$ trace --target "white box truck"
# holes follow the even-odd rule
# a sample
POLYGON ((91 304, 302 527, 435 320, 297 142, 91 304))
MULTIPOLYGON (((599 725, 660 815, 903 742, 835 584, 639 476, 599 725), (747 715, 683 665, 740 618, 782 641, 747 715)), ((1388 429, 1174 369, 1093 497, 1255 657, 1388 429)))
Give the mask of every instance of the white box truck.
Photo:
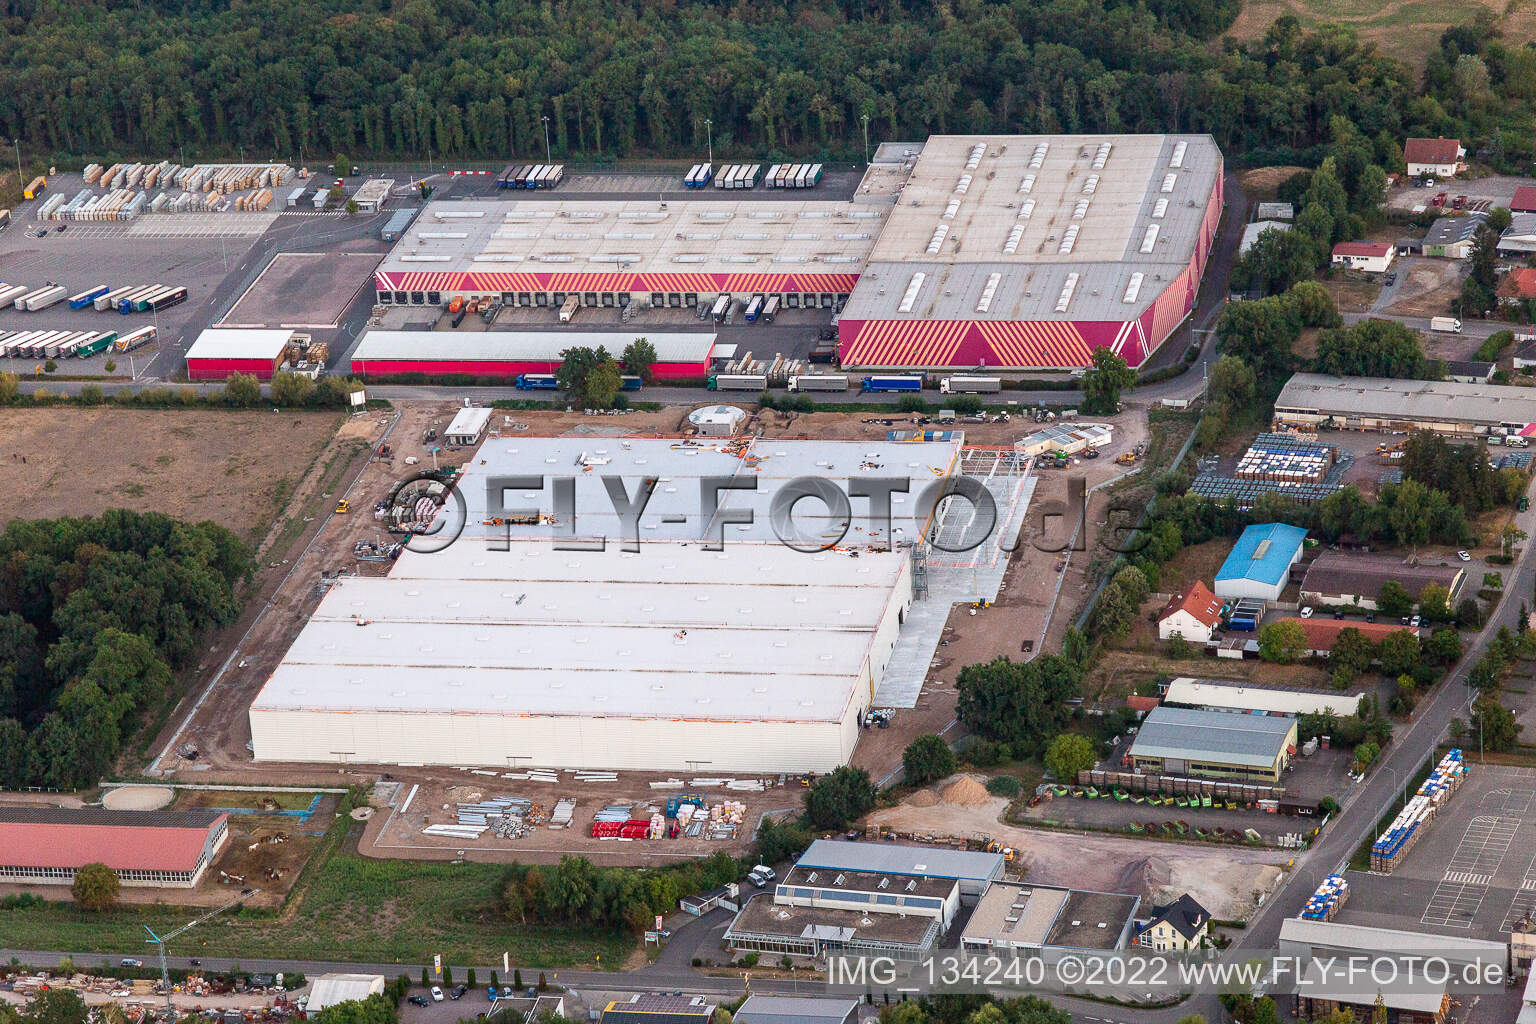
POLYGON ((1436 332, 1459 333, 1463 330, 1463 323, 1458 319, 1447 316, 1437 316, 1430 319, 1430 330, 1436 332))

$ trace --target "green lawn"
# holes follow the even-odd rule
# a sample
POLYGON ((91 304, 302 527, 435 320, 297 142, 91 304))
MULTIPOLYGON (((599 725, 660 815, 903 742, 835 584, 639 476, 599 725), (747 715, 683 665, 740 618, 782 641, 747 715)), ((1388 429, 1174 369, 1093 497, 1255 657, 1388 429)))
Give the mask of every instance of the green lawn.
MULTIPOLYGON (((430 962, 433 953, 443 953, 445 964, 499 964, 503 950, 522 966, 592 965, 599 954, 605 964, 620 964, 634 945, 630 937, 583 930, 516 926, 501 920, 497 912, 504 866, 373 860, 343 851, 339 823, 280 913, 251 913, 211 919, 172 945, 171 954, 408 963, 430 962)), ((11 947, 125 953, 144 951, 144 924, 158 931, 175 928, 198 914, 196 910, 161 905, 119 908, 102 914, 81 916, 68 902, 49 902, 40 906, 0 911, 0 934, 11 947)))

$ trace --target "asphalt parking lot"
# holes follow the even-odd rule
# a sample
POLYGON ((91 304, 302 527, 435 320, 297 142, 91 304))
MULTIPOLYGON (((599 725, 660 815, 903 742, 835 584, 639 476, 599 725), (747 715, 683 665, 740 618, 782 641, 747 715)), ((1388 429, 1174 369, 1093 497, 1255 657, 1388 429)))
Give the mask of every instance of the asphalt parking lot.
POLYGON ((1349 871, 1350 898, 1335 920, 1346 923, 1466 936, 1473 939, 1507 940, 1511 923, 1536 909, 1536 769, 1476 764, 1472 749, 1467 781, 1440 811, 1427 832, 1392 875, 1349 871))

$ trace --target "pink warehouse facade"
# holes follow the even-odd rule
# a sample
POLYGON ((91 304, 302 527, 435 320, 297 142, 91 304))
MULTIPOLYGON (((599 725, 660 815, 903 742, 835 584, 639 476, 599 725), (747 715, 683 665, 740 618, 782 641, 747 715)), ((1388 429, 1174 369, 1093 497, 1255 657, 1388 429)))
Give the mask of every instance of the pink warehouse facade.
MULTIPOLYGON (((411 374, 424 374, 430 377, 457 375, 484 378, 514 378, 521 374, 540 374, 555 373, 561 364, 559 358, 549 361, 475 359, 403 358, 399 357, 371 359, 354 357, 351 362, 352 374, 375 379, 411 374)), ((658 381, 703 379, 708 372, 711 362, 707 359, 701 363, 654 363, 651 370, 658 381)))
POLYGON ((194 381, 223 380, 235 373, 247 374, 264 381, 272 380, 276 372, 281 355, 268 359, 212 358, 191 358, 187 359, 188 379, 194 381))
POLYGON ((840 358, 844 368, 875 369, 960 369, 983 366, 989 369, 1081 368, 1090 365, 1093 350, 1108 346, 1134 368, 1139 367, 1155 352, 1194 309, 1201 279, 1215 241, 1224 201, 1224 181, 1219 167, 1188 265, 1136 319, 1124 321, 1060 320, 1013 321, 949 320, 839 320, 838 327, 840 358))

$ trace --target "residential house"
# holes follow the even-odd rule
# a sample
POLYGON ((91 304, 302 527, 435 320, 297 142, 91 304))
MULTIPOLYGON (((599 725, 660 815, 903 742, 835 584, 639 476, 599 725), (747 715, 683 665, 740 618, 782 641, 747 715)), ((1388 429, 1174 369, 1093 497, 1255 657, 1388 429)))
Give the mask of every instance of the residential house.
POLYGON ((1188 642, 1205 643, 1209 641, 1220 623, 1223 601, 1197 580, 1184 591, 1174 596, 1158 615, 1158 639, 1169 640, 1178 635, 1188 642))
POLYGON ((1155 907, 1152 917, 1138 935, 1137 945, 1159 951, 1181 951, 1201 948, 1209 936, 1210 913, 1186 892, 1172 903, 1162 907, 1155 907))
POLYGON ((1384 273, 1391 265, 1397 251, 1392 243, 1361 241, 1342 242, 1333 247, 1331 257, 1332 264, 1369 273, 1384 273))
POLYGON ((1492 362, 1473 360, 1444 360, 1446 379, 1452 381, 1471 384, 1490 383, 1497 366, 1492 362))
POLYGON ((1404 152, 1407 174, 1411 177, 1425 176, 1442 177, 1452 177, 1460 170, 1466 151, 1456 139, 1444 139, 1410 138, 1405 141, 1404 152))
POLYGON ((1536 268, 1515 268, 1504 274, 1499 280, 1495 291, 1501 305, 1517 306, 1526 301, 1536 299, 1536 268))

